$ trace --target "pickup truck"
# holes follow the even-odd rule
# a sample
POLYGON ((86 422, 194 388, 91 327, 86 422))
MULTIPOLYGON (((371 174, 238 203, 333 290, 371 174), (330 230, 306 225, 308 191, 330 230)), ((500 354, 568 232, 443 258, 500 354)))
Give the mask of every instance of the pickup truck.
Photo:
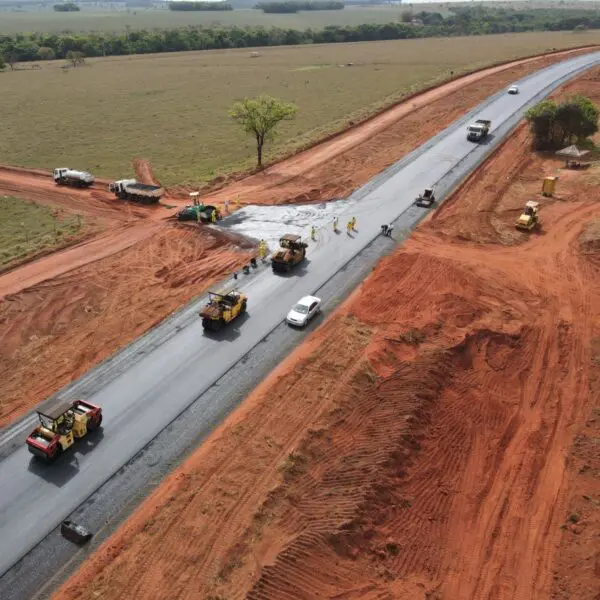
POLYGON ((467 128, 467 138, 469 141, 480 142, 486 138, 489 133, 491 126, 491 120, 486 120, 479 119, 471 123, 467 128))

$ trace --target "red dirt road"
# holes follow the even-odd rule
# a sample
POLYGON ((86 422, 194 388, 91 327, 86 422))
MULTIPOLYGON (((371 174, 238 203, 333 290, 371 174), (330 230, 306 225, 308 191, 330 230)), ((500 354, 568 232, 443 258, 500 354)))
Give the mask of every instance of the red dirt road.
POLYGON ((165 227, 155 222, 145 222, 134 226, 126 225, 106 231, 90 240, 64 250, 31 262, 14 270, 0 276, 0 300, 43 282, 54 278, 74 269, 102 259, 122 251, 150 236, 156 234, 165 227))
MULTIPOLYGON (((149 497, 123 527, 107 540, 53 598, 64 600, 107 598, 206 598, 379 600, 397 598, 451 600, 598 599, 600 552, 596 535, 600 518, 600 447, 593 433, 598 429, 600 358, 600 246, 598 169, 561 173, 557 199, 542 199, 542 232, 528 235, 512 229, 525 200, 539 196, 542 175, 559 167, 558 161, 530 155, 526 131, 521 130, 393 255, 383 261, 359 290, 243 403, 224 425, 149 497)), ((600 100, 598 69, 569 88, 600 100)))

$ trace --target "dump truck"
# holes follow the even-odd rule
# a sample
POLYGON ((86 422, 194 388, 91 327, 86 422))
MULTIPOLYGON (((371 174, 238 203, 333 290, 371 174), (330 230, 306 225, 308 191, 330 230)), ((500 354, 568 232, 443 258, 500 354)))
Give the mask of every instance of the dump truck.
POLYGON ((218 208, 212 205, 198 204, 200 205, 189 205, 180 210, 176 215, 178 220, 183 221, 187 221, 192 220, 197 221, 199 220, 204 223, 209 223, 221 219, 221 213, 218 208), (198 214, 200 218, 198 220, 198 214))
POLYGON ((533 201, 528 201, 525 206, 523 212, 516 221, 515 226, 518 230, 526 231, 530 231, 540 224, 539 216, 538 214, 539 202, 533 201))
POLYGON ((247 307, 247 296, 235 289, 231 289, 218 292, 209 292, 209 301, 205 307, 200 311, 199 315, 202 319, 202 324, 204 329, 210 331, 219 331, 224 326, 245 312, 247 307))
POLYGON ((126 179, 113 182, 109 184, 109 191, 115 194, 117 198, 124 200, 128 200, 145 204, 153 204, 158 202, 164 193, 164 189, 160 186, 149 185, 137 182, 137 179, 126 179))
POLYGON ((56 184, 61 185, 66 185, 74 187, 89 187, 94 184, 95 180, 93 176, 88 172, 75 170, 68 168, 56 168, 53 172, 53 178, 56 184))
POLYGON ((435 201, 435 196, 433 188, 426 188, 423 193, 419 194, 415 201, 415 204, 420 207, 428 207, 432 206, 435 201))
POLYGON ((467 138, 469 141, 480 142, 485 139, 488 135, 491 127, 491 120, 486 120, 479 119, 471 123, 467 128, 467 138))
POLYGON ((50 409, 45 410, 41 409, 37 411, 40 423, 25 440, 30 453, 48 463, 55 461, 57 457, 73 445, 75 440, 83 438, 90 432, 100 427, 102 420, 102 408, 83 400, 61 401, 50 409))
POLYGON ((279 239, 280 248, 276 251, 271 260, 272 268, 273 272, 289 272, 293 267, 297 265, 305 259, 306 253, 307 243, 302 242, 300 235, 286 234, 279 239))

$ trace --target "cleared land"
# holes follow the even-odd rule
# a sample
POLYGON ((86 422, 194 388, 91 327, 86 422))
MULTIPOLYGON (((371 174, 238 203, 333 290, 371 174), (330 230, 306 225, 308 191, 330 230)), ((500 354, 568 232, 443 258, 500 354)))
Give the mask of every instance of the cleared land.
POLYGON ((6 120, 0 143, 0 163, 51 169, 59 164, 89 170, 98 176, 123 177, 131 174, 131 160, 140 155, 152 162, 158 179, 165 185, 195 183, 229 172, 254 166, 253 142, 227 117, 227 111, 235 100, 265 92, 296 103, 300 109, 297 119, 282 126, 280 136, 269 152, 271 158, 288 152, 378 110, 412 92, 450 77, 488 64, 558 48, 600 43, 600 31, 576 34, 566 33, 530 34, 260 49, 260 58, 251 58, 248 50, 222 51, 96 59, 83 68, 61 71, 59 62, 43 64, 40 70, 24 69, 0 74, 0 110, 12 117, 6 120), (351 67, 338 66, 353 63, 351 67))
MULTIPOLYGON (((600 586, 600 552, 597 542, 600 507, 600 447, 598 443, 600 296, 600 256, 593 237, 600 210, 597 165, 586 171, 564 171, 562 161, 530 152, 531 138, 524 126, 400 249, 382 263, 356 294, 250 396, 242 406, 53 597, 68 600, 108 597, 293 599, 322 597, 369 600, 388 598, 449 599, 577 598, 595 600, 600 586), (541 199, 542 234, 522 234, 513 227, 525 201, 539 196, 542 177, 560 173, 556 199, 541 199)), ((600 100, 600 68, 566 88, 600 100)))
POLYGON ((81 215, 76 215, 65 211, 7 196, 0 196, 0 273, 18 264, 39 254, 51 252, 74 243, 98 230, 93 224, 83 219, 81 215))
MULTIPOLYGON (((172 28, 198 25, 213 26, 251 26, 278 27, 295 29, 322 28, 329 25, 353 26, 366 23, 384 24, 390 22, 397 22, 404 8, 376 7, 371 8, 359 7, 354 8, 348 7, 341 11, 311 11, 292 14, 264 14, 261 10, 239 9, 227 12, 178 12, 156 9, 135 9, 112 11, 101 11, 83 10, 77 13, 57 13, 51 10, 20 13, 0 12, 0 33, 13 33, 29 31, 58 33, 67 30, 75 32, 86 31, 103 31, 112 32, 125 31, 128 27, 135 29, 172 28)), ((433 10, 447 15, 447 9, 441 5, 421 9, 419 5, 415 10, 433 10)))
MULTIPOLYGON (((0 320, 11 325, 0 330, 0 426, 14 420, 86 370, 113 353, 215 281, 223 278, 249 258, 245 250, 226 240, 216 241, 204 231, 172 228, 160 222, 161 211, 149 211, 119 202, 102 190, 57 190, 50 177, 0 168, 0 192, 22 188, 29 197, 71 210, 84 207, 88 215, 96 215, 111 222, 106 234, 82 248, 74 248, 69 257, 60 252, 0 277, 0 292, 11 295, 0 303, 0 320), (42 378, 34 358, 43 357, 45 367, 42 378), (171 269, 176 275, 176 285, 168 274, 171 269)), ((476 73, 460 81, 452 82, 381 115, 374 128, 374 121, 351 130, 325 144, 287 160, 260 176, 249 177, 229 189, 236 195, 242 186, 242 201, 261 203, 325 200, 367 182, 374 175, 430 138, 475 104, 519 77, 561 59, 555 55, 497 70, 483 77, 476 73)), ((225 188, 218 198, 231 197, 225 188)))

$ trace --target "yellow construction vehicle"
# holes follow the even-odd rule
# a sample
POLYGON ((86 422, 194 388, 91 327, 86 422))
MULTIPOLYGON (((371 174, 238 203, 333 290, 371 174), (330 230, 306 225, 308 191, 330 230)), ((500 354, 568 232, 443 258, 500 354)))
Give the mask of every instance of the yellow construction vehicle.
POLYGON ((528 201, 523 212, 515 223, 515 227, 520 230, 527 231, 531 231, 540 224, 539 216, 538 213, 539 203, 534 201, 528 201))
POLYGON ((305 258, 308 245, 301 240, 301 235, 285 234, 279 239, 280 247, 272 258, 272 270, 275 272, 289 272, 295 266, 302 262, 305 258))
POLYGON ((229 323, 246 311, 247 305, 247 297, 242 293, 234 289, 217 292, 209 292, 209 303, 199 312, 204 329, 211 331, 218 331, 225 325, 229 323))
POLYGON ((61 402, 49 410, 37 410, 40 423, 28 437, 26 443, 31 453, 47 462, 52 462, 63 452, 73 445, 76 439, 80 439, 99 427, 102 422, 102 408, 83 400, 76 400, 72 402, 61 402))

